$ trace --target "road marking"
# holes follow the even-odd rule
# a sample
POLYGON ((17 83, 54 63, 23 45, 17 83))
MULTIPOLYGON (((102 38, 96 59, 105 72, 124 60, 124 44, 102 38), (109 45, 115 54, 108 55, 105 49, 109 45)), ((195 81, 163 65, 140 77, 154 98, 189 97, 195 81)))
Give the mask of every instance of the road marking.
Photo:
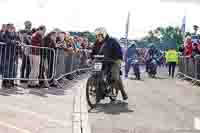
POLYGON ((196 117, 194 119, 194 127, 196 130, 200 130, 200 119, 196 117))
POLYGON ((21 133, 33 133, 29 131, 28 130, 22 129, 10 124, 0 121, 0 125, 11 129, 15 129, 17 131, 21 133))
POLYGON ((74 113, 76 116, 77 117, 73 117, 73 132, 76 133, 91 133, 91 129, 90 124, 88 120, 88 112, 86 98, 85 93, 86 89, 85 84, 81 84, 81 86, 80 84, 77 90, 77 92, 74 98, 74 113))

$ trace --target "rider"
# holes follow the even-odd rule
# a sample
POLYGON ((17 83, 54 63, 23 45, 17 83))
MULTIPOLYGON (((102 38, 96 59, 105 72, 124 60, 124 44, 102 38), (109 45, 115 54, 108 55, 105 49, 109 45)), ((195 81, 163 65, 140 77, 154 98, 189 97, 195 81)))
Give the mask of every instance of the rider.
MULTIPOLYGON (((115 62, 109 65, 111 65, 110 69, 111 73, 111 80, 112 78, 114 88, 115 88, 118 90, 120 90, 124 101, 128 99, 128 97, 124 89, 124 88, 122 80, 120 76, 120 71, 121 63, 123 59, 123 56, 121 48, 119 43, 115 39, 110 37, 107 33, 106 29, 102 27, 98 28, 95 31, 97 42, 94 44, 96 44, 93 49, 92 55, 99 54, 105 55, 104 56, 105 59, 110 59, 114 61, 115 62)), ((99 96, 99 98, 96 98, 99 100, 103 98, 103 96, 99 96)))
POLYGON ((150 49, 149 49, 145 58, 146 58, 146 72, 148 72, 149 66, 150 63, 153 58, 157 60, 158 60, 159 56, 159 52, 155 45, 153 44, 151 44, 150 47, 150 49))
POLYGON ((126 62, 125 67, 125 77, 127 78, 128 77, 128 73, 130 69, 131 65, 131 64, 134 60, 138 59, 139 55, 139 52, 136 48, 136 42, 131 42, 130 46, 127 50, 126 54, 125 55, 125 64, 126 62))

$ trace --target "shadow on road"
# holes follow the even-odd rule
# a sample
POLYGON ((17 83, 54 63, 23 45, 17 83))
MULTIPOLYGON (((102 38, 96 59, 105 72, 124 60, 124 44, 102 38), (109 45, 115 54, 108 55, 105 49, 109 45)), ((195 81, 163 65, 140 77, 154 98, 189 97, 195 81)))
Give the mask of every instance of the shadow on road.
POLYGON ((14 87, 14 88, 7 89, 3 88, 0 89, 0 95, 5 96, 18 95, 23 95, 24 94, 22 90, 19 89, 14 87))
POLYGON ((120 115, 118 114, 125 113, 131 113, 135 111, 131 109, 129 109, 128 104, 129 103, 119 102, 115 102, 117 103, 112 103, 98 104, 96 108, 94 109, 89 110, 89 113, 98 113, 103 112, 107 114, 120 115))
POLYGON ((153 79, 165 80, 169 78, 166 77, 163 77, 159 76, 158 78, 158 76, 153 79))
POLYGON ((65 95, 65 90, 63 89, 53 88, 49 88, 47 91, 48 94, 55 95, 65 95))
POLYGON ((45 89, 30 89, 29 94, 30 94, 43 97, 45 98, 49 96, 46 95, 47 93, 45 89))
POLYGON ((131 80, 137 81, 140 82, 138 81, 143 82, 146 80, 143 79, 139 80, 133 77, 128 78, 131 80))
POLYGON ((41 88, 37 89, 30 89, 29 93, 34 95, 44 97, 48 97, 47 94, 53 95, 57 95, 60 96, 65 95, 65 90, 56 88, 47 88, 49 89, 45 88, 41 88))
POLYGON ((67 89, 61 88, 55 88, 57 87, 51 88, 53 87, 46 89, 48 88, 27 88, 27 86, 23 85, 17 85, 16 87, 8 89, 6 88, 0 88, 0 95, 5 96, 18 95, 22 95, 26 93, 24 92, 34 95, 44 97, 48 97, 47 94, 54 95, 62 96, 65 95, 65 90, 67 89), (28 91, 25 91, 26 90, 28 91))

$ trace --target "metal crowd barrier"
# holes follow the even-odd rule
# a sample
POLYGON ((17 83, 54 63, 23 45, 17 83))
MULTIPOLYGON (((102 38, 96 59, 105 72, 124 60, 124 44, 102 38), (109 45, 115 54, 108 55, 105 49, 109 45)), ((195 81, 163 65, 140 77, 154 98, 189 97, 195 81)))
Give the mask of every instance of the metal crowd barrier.
POLYGON ((180 57, 179 62, 179 70, 178 75, 182 75, 183 77, 188 78, 194 81, 198 81, 199 83, 200 79, 200 56, 198 55, 193 58, 184 56, 182 56, 180 57))
POLYGON ((86 50, 80 50, 79 52, 75 53, 67 53, 65 50, 61 49, 57 49, 56 53, 57 53, 55 69, 55 79, 58 80, 66 76, 74 73, 78 71, 84 70, 88 70, 91 69, 90 66, 87 61, 88 59, 88 51, 86 50))
POLYGON ((12 44, 0 43, 0 79, 19 80, 49 80, 53 79, 54 75, 55 54, 55 50, 50 48, 44 47, 37 47, 21 44, 12 44))
POLYGON ((0 79, 17 80, 22 80, 33 81, 31 80, 48 81, 53 79, 57 80, 67 75, 77 72, 77 71, 86 70, 90 69, 90 67, 87 63, 88 57, 88 51, 86 50, 81 50, 77 53, 71 54, 65 51, 61 48, 56 48, 56 49, 44 47, 33 47, 35 46, 21 44, 17 45, 11 45, 4 43, 0 43, 0 79))

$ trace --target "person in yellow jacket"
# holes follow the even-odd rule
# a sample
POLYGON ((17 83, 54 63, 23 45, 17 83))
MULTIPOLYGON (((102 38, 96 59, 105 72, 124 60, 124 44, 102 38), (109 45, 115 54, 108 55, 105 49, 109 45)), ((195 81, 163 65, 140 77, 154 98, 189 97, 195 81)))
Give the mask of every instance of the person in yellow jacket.
POLYGON ((178 62, 178 51, 177 53, 176 49, 172 48, 168 50, 165 55, 166 61, 167 65, 168 63, 169 71, 169 77, 175 78, 174 77, 174 76, 176 65, 178 62))

